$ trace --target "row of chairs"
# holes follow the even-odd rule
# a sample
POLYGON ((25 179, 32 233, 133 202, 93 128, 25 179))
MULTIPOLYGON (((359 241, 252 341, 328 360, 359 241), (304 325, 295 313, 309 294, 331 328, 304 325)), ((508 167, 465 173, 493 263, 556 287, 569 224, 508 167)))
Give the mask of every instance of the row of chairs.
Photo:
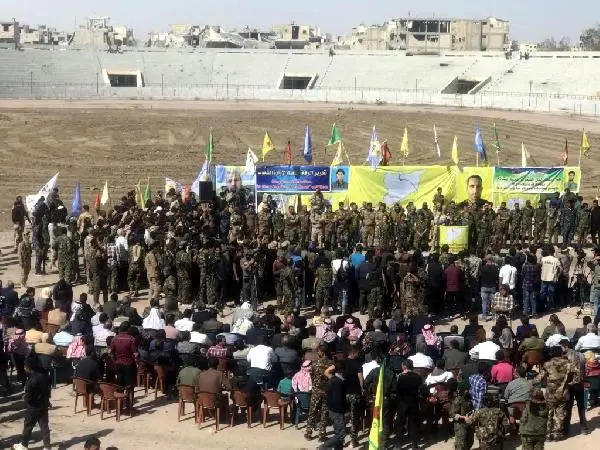
MULTIPOLYGON (((262 392, 261 397, 257 398, 239 390, 232 390, 230 394, 231 404, 229 411, 230 427, 233 427, 238 411, 246 412, 247 420, 247 427, 251 427, 254 409, 262 400, 262 425, 266 427, 269 412, 273 409, 278 409, 280 429, 283 429, 288 411, 294 411, 294 423, 297 428, 302 414, 308 412, 310 401, 310 393, 296 393, 289 398, 283 398, 279 392, 269 390, 262 392)), ((204 410, 214 413, 216 431, 219 431, 222 410, 227 408, 228 400, 225 394, 199 392, 195 386, 179 385, 178 416, 179 422, 185 414, 185 403, 192 403, 194 407, 194 415, 196 423, 205 423, 205 418, 204 410)))
POLYGON ((133 416, 134 391, 132 386, 124 389, 119 385, 110 383, 102 382, 96 383, 93 381, 75 377, 73 381, 75 396, 74 409, 74 413, 77 413, 78 399, 83 396, 84 404, 88 416, 91 415, 95 394, 99 393, 101 397, 100 407, 101 421, 105 411, 111 414, 111 404, 115 404, 116 421, 120 421, 120 417, 125 401, 128 401, 129 411, 129 415, 133 416))

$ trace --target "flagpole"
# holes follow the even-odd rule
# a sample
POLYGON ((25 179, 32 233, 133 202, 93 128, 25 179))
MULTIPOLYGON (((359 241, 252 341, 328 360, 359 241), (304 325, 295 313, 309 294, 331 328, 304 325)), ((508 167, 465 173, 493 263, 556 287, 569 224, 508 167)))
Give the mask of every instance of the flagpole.
POLYGON ((500 164, 499 155, 499 151, 497 150, 496 149, 497 157, 497 165, 499 168, 500 164))
POLYGON ((583 148, 583 141, 585 134, 585 129, 583 129, 581 141, 580 146, 579 158, 579 162, 578 167, 581 168, 581 164, 583 148))
POLYGON ((476 167, 479 167, 479 152, 476 152, 476 167))

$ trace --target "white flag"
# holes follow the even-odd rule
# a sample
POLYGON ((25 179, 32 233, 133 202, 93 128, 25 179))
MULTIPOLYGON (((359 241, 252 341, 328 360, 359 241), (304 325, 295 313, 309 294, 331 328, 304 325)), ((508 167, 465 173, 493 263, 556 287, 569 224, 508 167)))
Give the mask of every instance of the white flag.
POLYGON ((258 162, 258 158, 254 152, 249 148, 248 148, 245 167, 245 173, 253 174, 255 173, 256 163, 258 162))
POLYGON ((165 177, 165 194, 169 192, 172 188, 173 189, 177 192, 182 192, 183 186, 182 184, 168 177, 165 177))
POLYGON ((106 205, 109 201, 109 197, 107 181, 106 180, 103 189, 103 190, 100 201, 101 205, 106 205))
POLYGON ((436 128, 436 127, 435 123, 433 126, 434 136, 434 143, 435 145, 438 158, 441 158, 441 152, 439 144, 439 140, 436 128))
POLYGON ((33 211, 34 207, 37 202, 42 196, 47 199, 49 195, 56 186, 59 173, 57 173, 39 190, 37 194, 31 195, 26 196, 26 206, 29 211, 33 211))
POLYGON ((525 146, 523 142, 522 144, 522 167, 528 167, 528 158, 531 158, 531 156, 525 146))

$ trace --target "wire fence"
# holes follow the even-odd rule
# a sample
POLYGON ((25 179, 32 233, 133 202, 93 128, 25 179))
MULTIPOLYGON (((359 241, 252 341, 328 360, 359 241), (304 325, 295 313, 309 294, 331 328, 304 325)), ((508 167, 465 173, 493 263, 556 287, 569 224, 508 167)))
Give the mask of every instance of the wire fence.
POLYGON ((597 117, 600 113, 600 97, 552 93, 528 92, 486 91, 473 94, 442 94, 438 90, 424 89, 391 89, 359 86, 309 89, 275 89, 272 85, 223 83, 215 84, 191 83, 187 84, 145 83, 143 87, 109 87, 98 78, 95 82, 82 82, 38 81, 32 77, 28 79, 0 81, 0 98, 13 99, 121 99, 140 100, 144 99, 217 100, 258 100, 339 103, 433 105, 472 108, 482 108, 540 112, 559 112, 577 115, 597 117))

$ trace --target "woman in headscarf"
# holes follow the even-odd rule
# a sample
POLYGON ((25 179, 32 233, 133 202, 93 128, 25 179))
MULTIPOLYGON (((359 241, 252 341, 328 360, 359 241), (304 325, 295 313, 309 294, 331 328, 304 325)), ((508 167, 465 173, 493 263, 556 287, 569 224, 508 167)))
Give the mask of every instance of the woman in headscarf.
POLYGON ((312 362, 308 360, 303 362, 301 369, 293 376, 292 381, 292 388, 294 392, 299 392, 310 393, 312 390, 312 378, 311 374, 312 368, 312 362))
POLYGON ((565 326, 560 320, 556 314, 551 314, 549 318, 549 324, 543 331, 541 338, 545 341, 551 336, 557 334, 564 336, 566 336, 565 326))
POLYGON ((155 331, 164 329, 165 325, 164 321, 161 317, 159 310, 159 303, 158 299, 152 299, 150 303, 150 309, 147 317, 143 319, 142 326, 144 330, 151 330, 155 331))

